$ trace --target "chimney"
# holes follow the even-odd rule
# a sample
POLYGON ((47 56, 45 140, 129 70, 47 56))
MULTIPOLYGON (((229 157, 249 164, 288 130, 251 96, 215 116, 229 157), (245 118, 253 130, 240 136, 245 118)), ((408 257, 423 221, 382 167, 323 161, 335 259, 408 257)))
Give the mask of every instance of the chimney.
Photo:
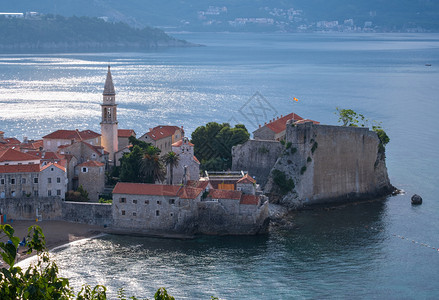
POLYGON ((277 120, 279 120, 279 116, 277 116, 277 120))
POLYGON ((259 128, 261 128, 261 124, 259 124, 259 128))
POLYGON ((264 125, 267 125, 267 122, 264 122, 264 125))
POLYGON ((27 143, 26 144, 28 143, 28 139, 25 135, 23 138, 23 143, 27 143))
POLYGON ((281 119, 283 117, 282 113, 281 115, 281 119))

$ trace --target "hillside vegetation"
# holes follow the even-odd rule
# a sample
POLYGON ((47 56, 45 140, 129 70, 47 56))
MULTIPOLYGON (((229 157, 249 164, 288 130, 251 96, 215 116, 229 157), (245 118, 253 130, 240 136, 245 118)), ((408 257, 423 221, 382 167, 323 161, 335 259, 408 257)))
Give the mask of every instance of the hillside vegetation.
POLYGON ((274 25, 264 27, 263 30, 278 30, 284 23, 291 31, 303 24, 309 25, 319 21, 337 21, 342 24, 346 19, 353 19, 355 26, 363 26, 365 21, 370 22, 380 30, 387 31, 402 31, 412 28, 420 27, 430 31, 439 31, 439 1, 429 0, 293 0, 289 1, 281 0, 239 0, 171 0, 167 1, 151 0, 127 0, 123 1, 113 0, 66 0, 60 3, 50 0, 23 0, 19 1, 7 1, 1 5, 3 11, 18 12, 35 11, 43 13, 53 13, 68 16, 76 15, 97 16, 107 16, 112 20, 125 22, 133 26, 158 26, 170 30, 212 31, 219 30, 247 30, 248 26, 232 27, 229 22, 233 22, 237 18, 274 18, 274 25), (293 9, 302 12, 298 15, 285 15, 286 10, 293 9), (215 12, 215 8, 225 8, 225 11, 215 12))
POLYGON ((124 23, 114 23, 106 22, 102 19, 86 17, 67 17, 60 16, 47 15, 37 18, 28 19, 20 18, 10 18, 0 17, 0 49, 10 49, 25 48, 38 49, 65 48, 69 49, 82 48, 118 48, 133 47, 146 49, 159 47, 176 46, 190 46, 191 44, 181 40, 178 40, 169 36, 161 30, 149 27, 138 29, 133 28, 124 23))

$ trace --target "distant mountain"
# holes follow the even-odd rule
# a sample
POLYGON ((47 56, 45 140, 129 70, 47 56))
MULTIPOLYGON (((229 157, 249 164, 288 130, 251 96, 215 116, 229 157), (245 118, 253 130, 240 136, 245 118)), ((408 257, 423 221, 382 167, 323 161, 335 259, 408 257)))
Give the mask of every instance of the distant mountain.
POLYGON ((70 16, 74 15, 81 16, 107 17, 110 21, 121 21, 136 27, 151 26, 157 26, 169 31, 250 31, 304 31, 327 30, 352 31, 439 31, 439 1, 435 0, 281 0, 162 0, 65 0, 61 2, 54 0, 22 0, 18 1, 3 1, 1 9, 5 12, 20 12, 33 11, 70 16))
POLYGON ((101 19, 86 17, 68 17, 49 15, 40 16, 34 15, 29 17, 23 18, 0 16, 0 49, 7 50, 25 49, 40 50, 57 49, 64 50, 87 49, 94 49, 98 50, 107 49, 124 49, 129 48, 148 49, 153 48, 175 46, 192 46, 188 42, 176 39, 168 35, 161 30, 148 27, 141 29, 136 29, 131 27, 124 23, 111 23, 101 19))

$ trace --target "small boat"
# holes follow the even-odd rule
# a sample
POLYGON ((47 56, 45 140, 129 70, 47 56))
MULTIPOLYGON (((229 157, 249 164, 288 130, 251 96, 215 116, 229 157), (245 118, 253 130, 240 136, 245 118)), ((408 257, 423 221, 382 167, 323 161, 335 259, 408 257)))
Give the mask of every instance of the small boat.
POLYGON ((425 64, 425 66, 433 66, 430 64, 425 64))

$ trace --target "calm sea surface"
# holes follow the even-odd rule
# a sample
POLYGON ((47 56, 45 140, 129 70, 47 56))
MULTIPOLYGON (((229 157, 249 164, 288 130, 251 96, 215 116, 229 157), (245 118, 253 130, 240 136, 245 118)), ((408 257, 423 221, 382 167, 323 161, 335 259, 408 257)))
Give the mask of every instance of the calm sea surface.
POLYGON ((380 201, 345 206, 329 211, 300 212, 295 215, 294 228, 273 230, 269 235, 253 237, 204 237, 190 241, 181 241, 114 236, 109 236, 77 244, 57 252, 55 256, 64 276, 68 276, 77 289, 84 283, 108 285, 112 296, 122 286, 130 296, 151 297, 158 287, 164 286, 179 299, 209 299, 211 294, 224 299, 368 298, 391 299, 439 299, 439 201, 438 197, 439 159, 439 34, 316 34, 312 35, 256 34, 203 34, 179 34, 178 37, 208 46, 143 53, 16 54, 0 54, 0 129, 10 136, 37 138, 57 129, 91 129, 99 132, 100 105, 107 64, 111 64, 117 95, 119 128, 133 128, 139 136, 158 124, 183 125, 188 135, 198 126, 210 121, 244 123, 250 131, 274 116, 294 111, 301 116, 317 120, 324 124, 337 124, 336 107, 351 108, 373 120, 381 121, 391 140, 387 148, 387 166, 392 183, 407 194, 380 201), (424 199, 423 206, 411 207, 410 196, 418 192, 424 199), (267 109, 262 114, 254 112, 262 106, 267 109), (299 103, 291 102, 292 97, 298 97, 299 103))

